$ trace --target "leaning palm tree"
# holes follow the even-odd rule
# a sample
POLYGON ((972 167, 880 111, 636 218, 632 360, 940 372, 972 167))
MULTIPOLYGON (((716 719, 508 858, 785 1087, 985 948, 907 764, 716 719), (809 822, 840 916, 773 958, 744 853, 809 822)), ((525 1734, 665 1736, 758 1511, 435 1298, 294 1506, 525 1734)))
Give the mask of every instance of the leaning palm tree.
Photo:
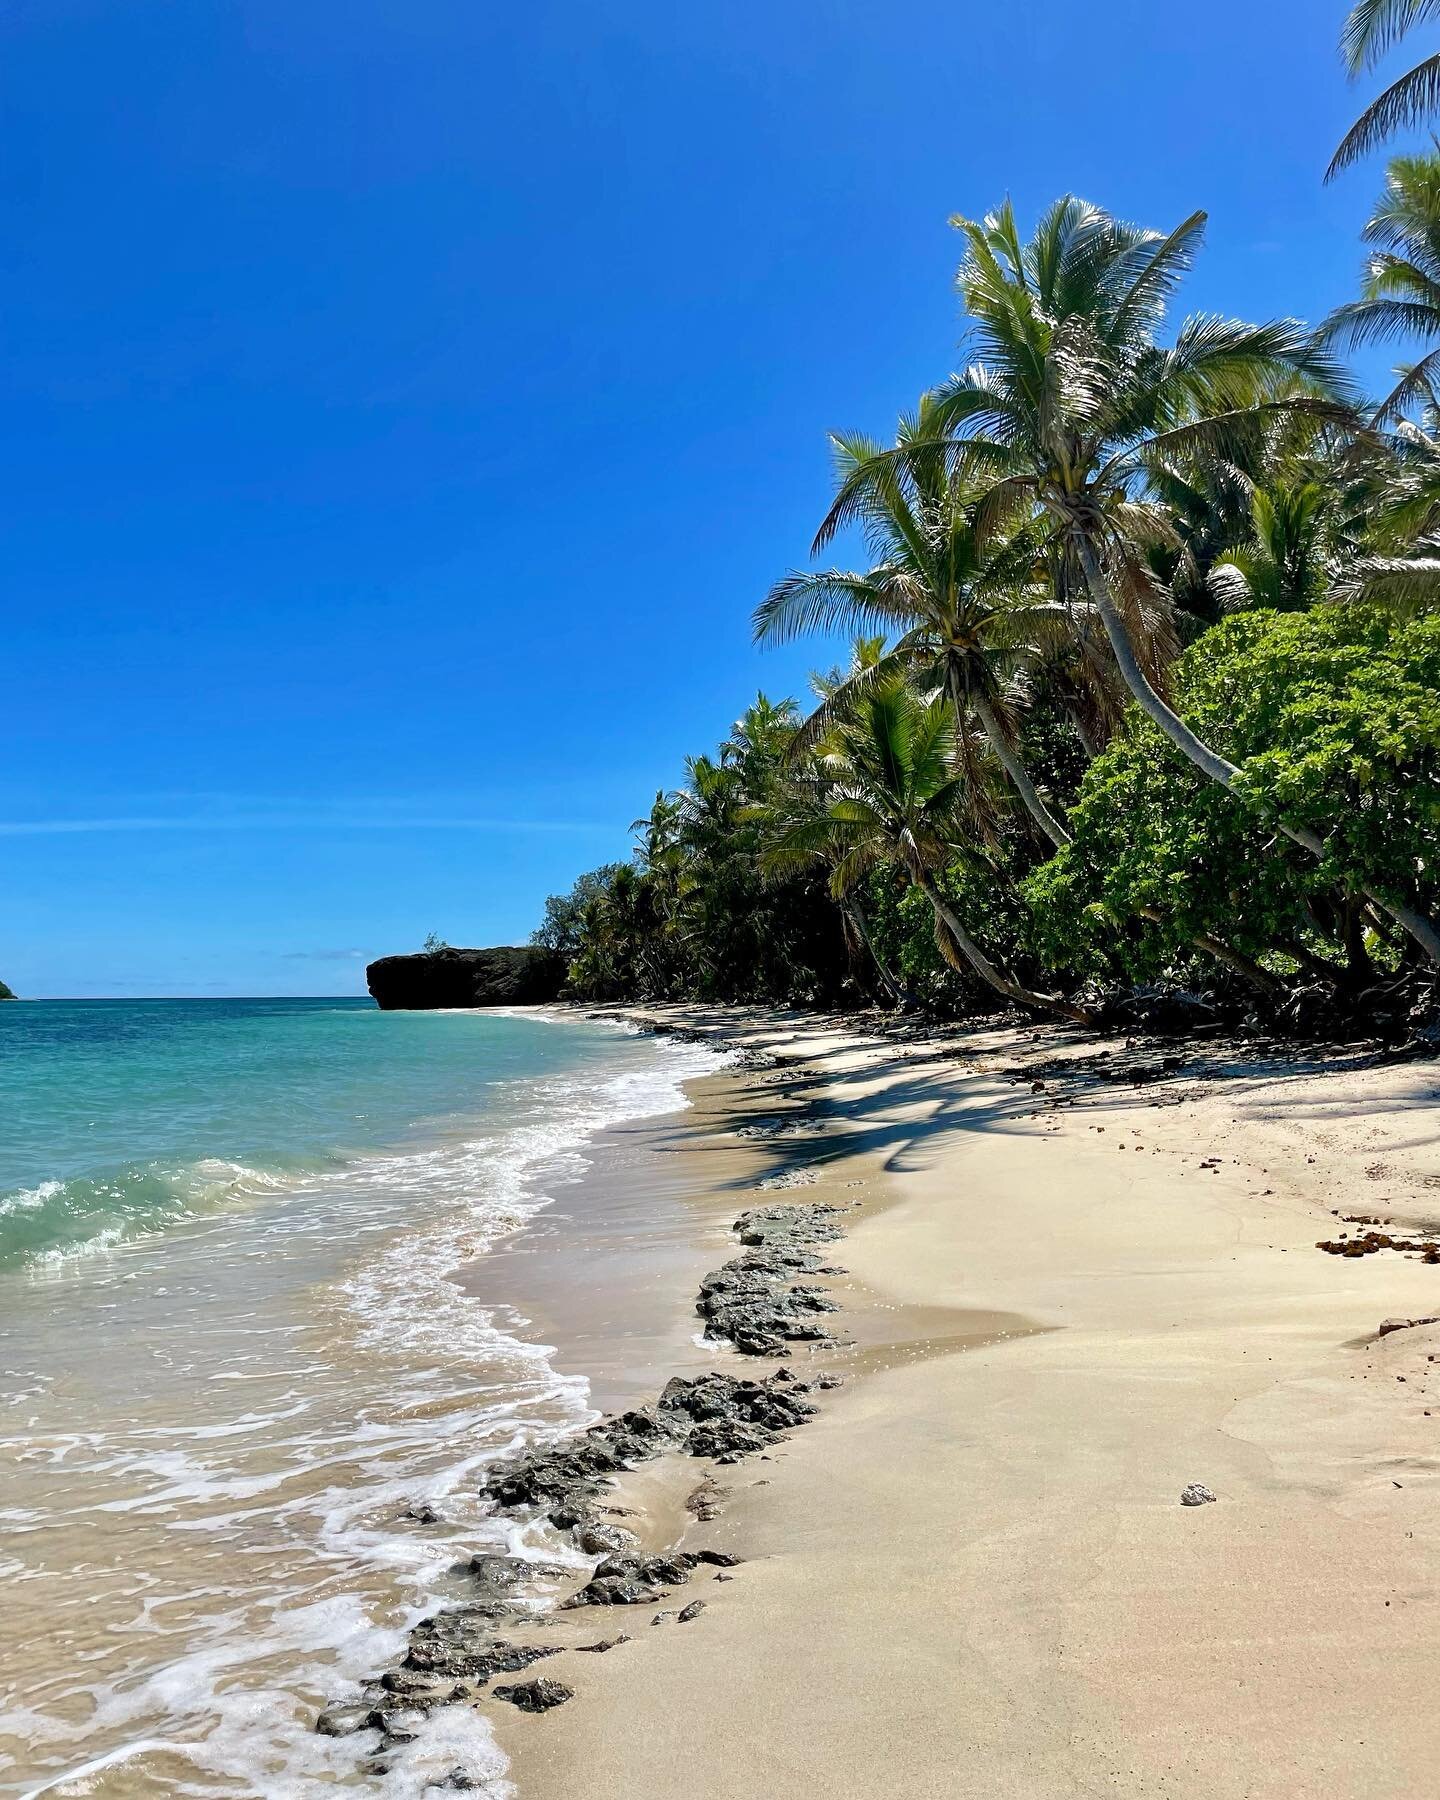
MULTIPOLYGON (((1421 123, 1440 109, 1440 55, 1433 55, 1402 75, 1370 104, 1343 139, 1327 170, 1327 181, 1402 129, 1421 123)), ((1357 0, 1347 17, 1341 35, 1341 54, 1352 77, 1372 67, 1417 24, 1440 17, 1440 0, 1357 0)))
MULTIPOLYGON (((1029 814, 1054 847, 1070 842, 1070 832, 1040 795, 1025 766, 1019 746, 1019 720, 1008 678, 1025 659, 1028 645, 1052 642, 1068 622, 1043 580, 1034 542, 1022 529, 1008 540, 982 545, 974 526, 975 495, 950 477, 940 459, 911 457, 898 465, 888 449, 863 436, 833 435, 840 487, 851 486, 859 497, 855 511, 875 562, 868 570, 793 571, 773 588, 755 613, 755 637, 782 642, 809 630, 898 632, 896 643, 827 695, 814 723, 821 728, 860 686, 882 685, 903 674, 921 691, 942 691, 952 701, 958 761, 969 774, 975 767, 971 715, 1029 814)), ((902 419, 897 444, 908 451, 935 440, 932 402, 926 397, 914 417, 902 419)))
POLYGON ((936 875, 953 857, 963 782, 950 757, 953 728, 950 700, 943 695, 924 701, 900 681, 871 686, 820 746, 821 763, 834 795, 822 812, 797 820, 774 840, 766 856, 771 870, 799 866, 822 854, 831 864, 831 893, 842 899, 875 867, 896 866, 926 895, 937 922, 937 940, 949 960, 963 964, 998 994, 1011 1001, 1083 1023, 1094 1023, 1092 1015, 1058 996, 1037 992, 999 968, 969 933, 940 889, 936 875))
MULTIPOLYGON (((1340 306, 1324 324, 1325 336, 1352 349, 1398 338, 1418 339, 1422 344, 1440 341, 1440 152, 1394 158, 1388 165, 1385 190, 1360 235, 1370 249, 1359 298, 1340 306)), ((1417 402, 1424 402, 1440 372, 1440 348, 1435 348, 1401 371, 1401 380, 1379 407, 1378 420, 1395 419, 1417 402)))
MULTIPOLYGON (((1085 201, 1069 196, 1048 209, 1031 241, 1022 245, 1009 203, 983 221, 956 220, 968 244, 959 279, 979 358, 935 393, 935 420, 952 473, 989 482, 975 518, 981 540, 1024 519, 1045 518, 1051 538, 1073 562, 1104 627, 1121 675, 1135 702, 1198 769, 1229 791, 1242 771, 1198 735, 1163 698, 1142 659, 1141 615, 1158 590, 1146 553, 1175 536, 1145 485, 1146 462, 1252 429, 1268 416, 1304 412, 1340 417, 1344 375, 1328 349, 1295 320, 1253 326, 1203 315, 1185 322, 1168 348, 1157 341, 1170 296, 1195 255, 1206 219, 1197 212, 1166 236, 1121 223, 1085 201)), ((1402 898, 1369 895, 1440 964, 1440 932, 1402 898)), ((863 511, 867 482, 844 483, 816 540, 817 550, 863 511)), ((1322 860, 1327 846, 1313 829, 1280 819, 1277 828, 1322 860)), ((896 466, 936 456, 939 445, 890 452, 896 466)))

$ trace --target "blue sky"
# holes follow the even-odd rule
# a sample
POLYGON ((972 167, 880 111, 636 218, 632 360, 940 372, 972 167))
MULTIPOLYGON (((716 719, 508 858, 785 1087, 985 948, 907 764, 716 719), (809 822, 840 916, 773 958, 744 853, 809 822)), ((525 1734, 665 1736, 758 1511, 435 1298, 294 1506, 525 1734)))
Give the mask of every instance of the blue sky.
POLYGON ((1198 14, 1144 0, 730 2, 726 6, 538 0, 517 9, 471 0, 11 0, 0 26, 0 256, 5 260, 0 470, 5 610, 0 746, 0 975, 26 994, 361 992, 364 960, 438 932, 454 943, 523 939, 548 892, 627 848, 627 825, 758 688, 797 693, 817 652, 755 652, 747 615, 770 582, 803 555, 828 493, 827 428, 880 430, 958 360, 951 212, 980 212, 1009 191, 1025 219, 1065 189, 1162 228, 1201 205, 1211 212, 1210 244, 1182 304, 1250 317, 1322 314, 1351 291, 1379 159, 1325 190, 1324 162, 1359 105, 1333 50, 1343 7, 1303 0, 1215 0, 1198 14))

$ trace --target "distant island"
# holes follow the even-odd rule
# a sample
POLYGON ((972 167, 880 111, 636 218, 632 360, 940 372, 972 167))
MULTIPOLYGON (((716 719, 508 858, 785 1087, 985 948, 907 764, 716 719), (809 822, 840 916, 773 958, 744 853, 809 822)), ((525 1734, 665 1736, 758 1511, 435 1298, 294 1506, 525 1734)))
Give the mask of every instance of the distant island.
POLYGON ((0 981, 0 1001, 13 1000, 18 998, 11 989, 2 981, 0 981))

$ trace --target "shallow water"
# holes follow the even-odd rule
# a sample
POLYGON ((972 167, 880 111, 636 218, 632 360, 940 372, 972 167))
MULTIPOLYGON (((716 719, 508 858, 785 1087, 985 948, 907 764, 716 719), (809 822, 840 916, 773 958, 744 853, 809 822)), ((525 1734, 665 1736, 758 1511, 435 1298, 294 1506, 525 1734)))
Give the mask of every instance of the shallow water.
POLYGON ((441 1715, 387 1776, 365 1773, 355 1743, 313 1734, 315 1708, 383 1664, 412 1622, 453 1591, 452 1560, 502 1537, 473 1500, 480 1467, 526 1440, 590 1417, 584 1377, 561 1374, 509 1311, 498 1315, 451 1279, 459 1266, 536 1215, 584 1171, 586 1140, 603 1126, 682 1106, 681 1081, 716 1065, 713 1053, 578 1020, 470 1014, 382 1015, 366 1002, 29 1003, 0 1010, 0 1487, 0 1793, 304 1797, 352 1784, 402 1800, 461 1763, 504 1794, 503 1765, 478 1714, 441 1715), (402 1514, 420 1498, 438 1502, 447 1524, 417 1530, 402 1514))

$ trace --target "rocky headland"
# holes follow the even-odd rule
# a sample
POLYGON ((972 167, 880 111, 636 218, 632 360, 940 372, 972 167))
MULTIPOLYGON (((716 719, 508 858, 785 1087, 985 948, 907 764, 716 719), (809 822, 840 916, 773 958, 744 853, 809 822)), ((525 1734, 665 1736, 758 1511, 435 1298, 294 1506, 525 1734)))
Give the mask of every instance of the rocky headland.
POLYGON ((501 946, 486 948, 446 948, 383 957, 367 965, 367 989, 382 1010, 425 1010, 553 1003, 559 995, 567 973, 563 957, 540 946, 501 946))

